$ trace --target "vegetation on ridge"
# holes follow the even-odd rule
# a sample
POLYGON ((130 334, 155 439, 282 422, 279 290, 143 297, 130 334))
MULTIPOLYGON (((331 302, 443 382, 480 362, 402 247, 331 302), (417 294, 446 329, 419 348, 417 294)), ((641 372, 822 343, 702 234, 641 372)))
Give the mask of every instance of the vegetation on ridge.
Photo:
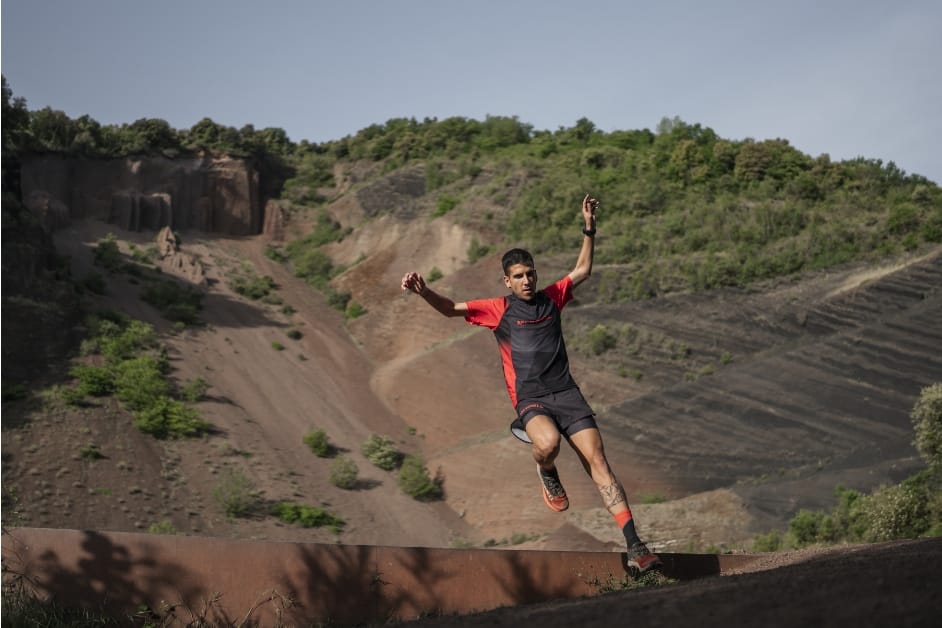
MULTIPOLYGON (((813 158, 792 147, 786 139, 722 139, 710 127, 663 118, 655 129, 602 131, 586 118, 554 131, 536 130, 516 117, 488 116, 482 121, 464 118, 397 118, 369 126, 350 136, 322 143, 292 142, 281 128, 227 127, 205 118, 189 129, 174 130, 162 119, 143 119, 120 126, 100 125, 86 115, 74 120, 50 108, 29 112, 23 99, 14 99, 4 79, 4 136, 18 153, 51 152, 74 156, 104 158, 146 153, 170 156, 206 151, 252 158, 262 171, 266 198, 279 198, 290 207, 314 208, 333 200, 334 173, 349 171, 356 163, 375 163, 374 173, 390 175, 402 169, 420 168, 431 218, 458 213, 466 200, 484 195, 490 207, 468 261, 494 248, 521 242, 538 254, 571 251, 580 237, 575 209, 586 190, 601 199, 597 291, 608 302, 645 298, 673 291, 747 285, 756 281, 863 259, 874 259, 942 242, 942 192, 937 184, 878 159, 832 160, 825 154, 813 158)), ((320 247, 347 234, 322 211, 311 233, 288 246, 288 256, 295 272, 323 291, 339 271, 320 247)), ((339 310, 348 309, 350 294, 329 293, 339 310)))

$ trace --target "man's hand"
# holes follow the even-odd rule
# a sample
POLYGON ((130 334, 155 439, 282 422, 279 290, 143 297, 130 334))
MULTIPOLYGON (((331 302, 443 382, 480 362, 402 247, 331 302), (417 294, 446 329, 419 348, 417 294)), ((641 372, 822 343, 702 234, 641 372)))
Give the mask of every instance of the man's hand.
POLYGON ((582 214, 586 229, 591 230, 595 229, 596 219, 595 213, 600 204, 598 200, 594 198, 592 198, 587 194, 584 199, 582 205, 582 214))
POLYGON ((410 272, 405 274, 402 280, 401 287, 404 290, 408 290, 421 295, 427 288, 426 282, 420 273, 410 272))

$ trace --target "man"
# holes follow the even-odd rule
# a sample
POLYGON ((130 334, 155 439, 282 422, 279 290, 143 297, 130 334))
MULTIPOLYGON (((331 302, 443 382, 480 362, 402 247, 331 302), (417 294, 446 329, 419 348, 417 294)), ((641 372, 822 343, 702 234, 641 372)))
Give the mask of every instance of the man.
POLYGON ((575 267, 569 274, 543 290, 537 290, 537 275, 532 256, 524 249, 511 249, 502 257, 503 281, 511 293, 503 297, 457 303, 431 289, 420 274, 411 272, 402 277, 402 289, 416 293, 441 314, 451 317, 463 316, 470 324, 484 326, 492 330, 498 342, 507 389, 518 416, 510 427, 514 435, 531 445, 542 486, 543 499, 550 509, 561 512, 568 508, 569 502, 555 466, 562 438, 566 439, 597 486, 605 505, 622 530, 627 543, 628 565, 641 574, 661 564, 638 537, 623 487, 609 466, 594 415, 572 377, 561 329, 561 310, 572 297, 572 290, 589 277, 593 263, 597 200, 586 195, 582 202, 583 242, 575 267))

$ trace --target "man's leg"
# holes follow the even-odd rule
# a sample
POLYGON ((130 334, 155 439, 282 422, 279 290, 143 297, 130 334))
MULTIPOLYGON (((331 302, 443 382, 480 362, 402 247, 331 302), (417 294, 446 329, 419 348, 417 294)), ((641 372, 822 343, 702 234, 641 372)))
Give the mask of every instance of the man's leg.
POLYGON ((549 508, 557 512, 561 512, 567 509, 569 505, 568 497, 561 483, 555 464, 555 460, 559 453, 561 442, 561 435, 554 421, 546 415, 538 415, 531 418, 526 424, 526 431, 532 442, 531 448, 532 454, 538 465, 538 473, 541 481, 544 501, 549 508))
POLYGON ((594 427, 581 430, 567 437, 585 469, 597 486, 605 507, 614 517, 626 540, 629 557, 629 564, 643 572, 655 567, 661 562, 655 555, 651 554, 638 536, 623 486, 613 473, 604 452, 604 448, 599 430, 594 427))

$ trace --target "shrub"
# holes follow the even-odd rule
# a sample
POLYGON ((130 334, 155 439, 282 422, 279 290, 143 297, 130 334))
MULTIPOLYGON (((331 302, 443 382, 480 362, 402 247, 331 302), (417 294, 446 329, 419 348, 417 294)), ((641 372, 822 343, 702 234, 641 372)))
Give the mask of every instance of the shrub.
POLYGON ((377 435, 372 435, 368 440, 364 442, 361 448, 361 452, 371 463, 380 468, 389 471, 396 469, 402 462, 402 455, 393 445, 392 441, 385 437, 377 435))
POLYGON ((141 410, 153 405, 157 399, 168 395, 171 390, 170 384, 164 377, 158 360, 151 356, 143 356, 122 361, 115 368, 114 388, 115 396, 133 411, 141 410))
POLYGON ((480 243, 477 238, 473 238, 468 248, 467 253, 469 263, 473 263, 489 254, 492 250, 488 245, 480 243))
POLYGON ((286 334, 290 339, 295 340, 299 340, 303 337, 303 333, 300 331, 295 329, 291 329, 286 332, 286 334))
POLYGON ((437 217, 445 215, 458 205, 459 199, 450 195, 443 195, 438 198, 436 209, 433 215, 437 217))
POLYGON ((282 351, 286 348, 285 347, 282 343, 275 341, 274 340, 271 344, 272 348, 276 350, 277 351, 282 351))
POLYGON ((170 520, 165 519, 149 525, 148 531, 150 534, 167 535, 176 535, 178 531, 170 520))
POLYGON ((435 282, 443 277, 442 271, 435 265, 430 271, 425 279, 429 283, 435 282))
POLYGON ((351 319, 355 319, 361 316, 366 313, 365 308, 360 304, 356 302, 350 302, 345 311, 347 318, 351 319))
POLYGON ((102 459, 105 457, 101 452, 96 444, 91 443, 79 449, 79 454, 82 460, 93 461, 102 459))
POLYGON ((588 338, 590 349, 594 355, 599 355, 614 347, 616 343, 616 337, 610 332, 606 326, 599 324, 589 331, 588 338))
POLYGON ((419 501, 431 501, 443 498, 443 492, 439 482, 434 480, 430 477, 421 457, 415 456, 406 456, 402 462, 398 480, 400 488, 407 494, 419 501))
POLYGON ((239 294, 253 300, 258 300, 267 297, 277 286, 272 277, 266 275, 262 276, 255 275, 249 278, 243 277, 237 277, 231 283, 233 290, 239 294))
POLYGON ((756 552, 774 552, 782 549, 783 541, 780 533, 774 530, 764 535, 759 535, 754 539, 752 551, 756 552))
POLYGON ((202 294, 187 286, 183 286, 174 281, 166 280, 149 283, 142 291, 141 299, 158 309, 166 319, 175 322, 179 321, 188 324, 195 324, 198 320, 198 313, 202 307, 202 294))
POLYGON ((936 468, 942 467, 942 383, 937 383, 933 385, 923 389, 911 413, 915 435, 914 446, 929 466, 936 468))
POLYGON ((69 372, 72 376, 79 380, 76 390, 84 396, 88 395, 100 397, 109 395, 113 393, 115 389, 115 379, 114 374, 111 369, 102 366, 86 365, 78 365, 71 368, 69 372))
POLYGON ((111 273, 119 272, 123 268, 124 264, 115 235, 109 233, 105 238, 99 241, 93 251, 93 263, 104 268, 111 273))
POLYGON ((159 438, 193 437, 208 431, 210 425, 202 420, 196 411, 177 400, 167 397, 159 397, 151 404, 146 407, 134 412, 134 426, 141 431, 159 438))
POLYGON ((322 458, 330 456, 333 449, 330 444, 328 437, 323 430, 316 430, 303 436, 303 441, 315 455, 322 458))
POLYGON ((825 520, 829 518, 826 514, 819 512, 806 510, 802 509, 790 520, 788 528, 794 542, 797 547, 801 547, 818 542, 826 524, 825 520))
POLYGON ((928 505, 930 484, 928 473, 908 478, 899 484, 883 488, 871 495, 862 505, 867 527, 864 540, 873 542, 918 537, 930 528, 928 505))
POLYGON ((347 490, 355 489, 358 484, 358 475, 359 469, 354 461, 344 456, 339 456, 331 465, 329 475, 330 482, 335 486, 347 490))
POLYGON ((244 473, 239 470, 226 469, 223 473, 220 482, 213 490, 213 496, 217 503, 228 517, 241 517, 249 514, 257 507, 258 499, 255 485, 244 473))
POLYGON ((345 524, 344 520, 323 509, 289 502, 278 502, 272 509, 272 514, 285 523, 301 525, 303 527, 328 527, 336 533, 340 532, 345 524))

